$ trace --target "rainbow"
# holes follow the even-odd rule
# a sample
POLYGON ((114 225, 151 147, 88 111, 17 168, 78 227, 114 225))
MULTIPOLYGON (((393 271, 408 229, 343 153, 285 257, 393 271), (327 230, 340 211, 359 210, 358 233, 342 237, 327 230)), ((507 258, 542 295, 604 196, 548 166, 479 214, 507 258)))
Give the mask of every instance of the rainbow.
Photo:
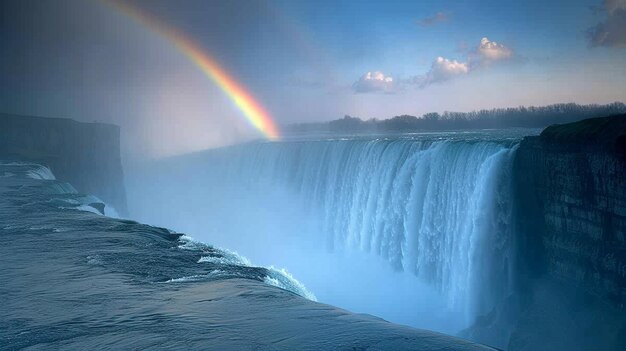
POLYGON ((195 42, 176 29, 163 23, 156 18, 145 12, 122 1, 110 0, 104 0, 104 2, 164 37, 202 71, 204 75, 211 79, 241 111, 249 123, 269 139, 274 140, 280 137, 278 127, 269 114, 257 100, 239 83, 208 54, 195 42))

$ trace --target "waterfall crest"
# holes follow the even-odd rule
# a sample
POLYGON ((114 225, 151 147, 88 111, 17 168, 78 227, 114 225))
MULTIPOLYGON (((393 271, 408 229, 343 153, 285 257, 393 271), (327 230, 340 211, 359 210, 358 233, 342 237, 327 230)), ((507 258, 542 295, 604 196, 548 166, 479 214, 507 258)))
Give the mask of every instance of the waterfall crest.
POLYGON ((277 192, 290 194, 286 206, 298 206, 319 225, 315 229, 289 235, 314 235, 317 243, 332 252, 358 251, 381 257, 396 270, 409 272, 438 290, 445 298, 449 307, 464 313, 468 324, 477 316, 489 312, 495 304, 509 293, 513 266, 512 204, 510 175, 516 142, 510 141, 460 140, 370 139, 292 141, 268 143, 251 143, 184 156, 166 168, 182 174, 195 174, 185 185, 196 190, 203 189, 207 201, 216 201, 215 207, 224 206, 227 198, 229 203, 265 205, 270 206, 277 192))

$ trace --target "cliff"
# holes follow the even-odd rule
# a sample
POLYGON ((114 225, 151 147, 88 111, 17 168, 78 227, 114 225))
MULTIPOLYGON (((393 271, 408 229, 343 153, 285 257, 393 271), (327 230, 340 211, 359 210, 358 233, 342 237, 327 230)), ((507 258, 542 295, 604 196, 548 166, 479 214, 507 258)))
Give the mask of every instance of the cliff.
POLYGON ((525 137, 518 150, 516 162, 521 211, 520 224, 523 233, 529 233, 523 245, 528 245, 524 251, 533 253, 531 268, 535 274, 546 274, 554 278, 575 284, 616 304, 623 305, 626 298, 626 161, 626 114, 612 117, 590 119, 575 123, 548 127, 537 137, 525 137))
POLYGON ((626 114, 608 117, 589 119, 574 123, 550 126, 538 136, 524 138, 517 152, 514 167, 518 222, 519 292, 520 312, 513 331, 508 350, 562 349, 577 350, 602 349, 618 349, 625 345, 626 319, 625 315, 626 289, 626 114), (540 338, 554 341, 541 347, 536 346, 540 338))
POLYGON ((48 166, 59 180, 69 182, 80 192, 97 196, 122 214, 127 213, 126 196, 123 181, 123 174, 120 155, 120 127, 113 125, 98 123, 83 123, 68 119, 0 114, 0 160, 30 161, 48 166))

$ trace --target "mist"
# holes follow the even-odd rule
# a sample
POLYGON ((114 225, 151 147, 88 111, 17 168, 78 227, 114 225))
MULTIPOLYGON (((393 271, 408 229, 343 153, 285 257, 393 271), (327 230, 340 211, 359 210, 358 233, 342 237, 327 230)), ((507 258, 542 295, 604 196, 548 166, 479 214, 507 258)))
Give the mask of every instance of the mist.
MULTIPOLYGON (((329 4, 278 4, 262 1, 191 1, 179 2, 152 1, 149 6, 141 1, 130 2, 185 34, 212 56, 265 107, 277 124, 329 121, 348 114, 366 119, 450 111, 468 111, 498 107, 526 106, 575 101, 579 103, 608 103, 626 99, 623 58, 619 52, 590 51, 563 54, 551 44, 547 51, 518 39, 507 45, 519 59, 487 67, 472 74, 424 89, 408 88, 393 94, 354 93, 352 83, 367 70, 382 70, 400 82, 428 69, 435 57, 453 55, 460 40, 474 43, 485 35, 496 36, 478 29, 462 29, 463 36, 451 36, 444 31, 422 28, 416 32, 414 14, 426 11, 432 4, 391 4, 382 20, 394 24, 382 32, 369 23, 347 24, 342 17, 361 12, 360 21, 380 14, 376 7, 349 3, 336 10, 329 4), (322 24, 313 18, 327 19, 322 24)), ((3 78, 0 100, 2 112, 11 114, 71 118, 79 121, 111 123, 122 127, 122 157, 125 167, 132 167, 138 162, 249 141, 262 136, 224 93, 167 39, 101 1, 60 0, 56 1, 6 1, 1 4, 3 37, 0 59, 0 74, 3 78)), ((557 26, 563 27, 558 33, 578 33, 584 31, 562 16, 556 24, 554 18, 537 20, 536 30, 545 34, 557 26)), ((580 18, 589 11, 585 6, 566 9, 577 13, 570 18, 580 18)), ((488 22, 493 15, 480 13, 479 23, 488 22)), ((510 8, 511 15, 526 13, 518 8, 510 8)), ((510 6, 525 8, 521 3, 510 6)), ((585 43, 575 43, 584 49, 585 43)))
POLYGON ((500 290, 508 284, 500 271, 508 259, 479 247, 471 250, 483 253, 464 264, 465 255, 457 251, 466 244, 464 240, 479 242, 486 239, 483 234, 505 242, 507 234, 502 232, 507 210, 490 207, 507 200, 494 200, 489 193, 499 187, 500 172, 506 169, 506 147, 495 143, 474 145, 463 142, 451 144, 433 144, 429 141, 409 140, 404 141, 364 140, 323 141, 257 142, 164 159, 144 166, 128 175, 128 198, 132 216, 148 223, 174 228, 198 240, 234 250, 259 265, 285 268, 315 294, 320 302, 332 304, 355 312, 372 314, 393 322, 454 334, 470 326, 478 314, 488 311, 502 296, 500 290), (458 212, 459 202, 485 201, 483 209, 458 212), (484 221, 484 229, 464 223, 468 221, 484 221), (450 250, 439 244, 440 240, 450 240, 450 250), (439 196, 450 196, 441 206, 437 204, 439 196), (463 265, 475 265, 474 272, 463 265), (450 239, 440 239, 440 235, 450 235, 450 239), (448 213, 448 219, 436 213, 448 213), (492 263, 499 260, 498 266, 492 268, 492 263), (374 171, 372 178, 363 176, 374 171))
POLYGON ((152 163, 128 175, 128 196, 131 215, 147 223, 168 227, 211 245, 236 251, 256 265, 284 268, 316 296, 319 302, 330 304, 355 312, 375 315, 392 322, 449 333, 455 333, 468 326, 462 311, 450 309, 441 294, 432 287, 419 281, 413 274, 393 269, 387 261, 375 255, 356 251, 333 250, 324 231, 320 214, 311 212, 300 197, 286 186, 265 184, 266 188, 254 191, 242 184, 210 184, 204 166, 190 167, 188 163, 174 159, 161 163, 152 163))

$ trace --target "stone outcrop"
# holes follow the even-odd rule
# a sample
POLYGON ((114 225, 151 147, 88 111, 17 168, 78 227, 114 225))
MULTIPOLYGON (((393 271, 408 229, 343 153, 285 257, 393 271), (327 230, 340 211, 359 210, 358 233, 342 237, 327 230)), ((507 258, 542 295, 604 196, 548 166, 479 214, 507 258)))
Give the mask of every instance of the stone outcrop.
POLYGON ((513 294, 503 301, 490 313, 477 319, 473 326, 462 332, 462 336, 511 351, 600 350, 619 350, 626 346, 626 114, 608 117, 589 119, 574 123, 550 126, 539 135, 523 138, 516 152, 513 173, 514 195, 516 266, 513 294))
POLYGON ((80 192, 97 196, 122 214, 127 212, 126 199, 120 153, 120 128, 114 125, 99 123, 83 123, 68 119, 54 118, 46 118, 5 114, 0 114, 0 160, 30 161, 48 166, 59 180, 69 182, 80 192))
POLYGON ((626 344, 626 114, 610 117, 589 119, 574 123, 548 127, 538 137, 525 137, 517 151, 514 170, 516 196, 519 269, 516 300, 518 313, 513 324, 507 350, 607 350, 618 349, 626 344))
POLYGON ((537 137, 526 137, 519 147, 516 158, 516 175, 519 201, 519 221, 522 235, 521 252, 534 274, 546 274, 555 279, 576 285, 621 307, 626 300, 626 156, 626 115, 591 119, 571 124, 548 127, 537 137))

